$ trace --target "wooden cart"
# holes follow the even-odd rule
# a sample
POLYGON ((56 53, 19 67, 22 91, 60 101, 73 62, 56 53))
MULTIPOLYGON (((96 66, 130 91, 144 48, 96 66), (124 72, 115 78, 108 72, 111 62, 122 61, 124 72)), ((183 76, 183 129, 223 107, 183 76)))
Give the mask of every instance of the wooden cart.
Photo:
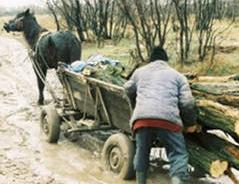
POLYGON ((58 67, 58 76, 63 86, 64 94, 65 98, 60 101, 61 102, 51 104, 47 106, 42 110, 41 117, 41 127, 46 137, 48 142, 53 143, 57 142, 63 126, 68 128, 64 132, 65 134, 69 134, 77 132, 85 132, 101 130, 105 131, 116 130, 115 133, 110 136, 104 144, 102 155, 103 160, 107 169, 108 169, 123 179, 131 179, 134 175, 133 168, 134 146, 130 133, 129 120, 132 109, 128 99, 124 94, 123 88, 118 86, 107 83, 93 78, 87 77, 79 73, 75 73, 67 69, 63 65, 58 67))

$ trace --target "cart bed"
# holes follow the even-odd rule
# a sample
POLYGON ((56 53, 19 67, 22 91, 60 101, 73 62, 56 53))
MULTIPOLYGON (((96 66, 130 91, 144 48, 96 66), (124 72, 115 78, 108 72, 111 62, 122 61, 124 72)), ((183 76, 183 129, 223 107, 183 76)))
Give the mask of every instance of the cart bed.
POLYGON ((128 98, 124 94, 124 90, 122 87, 104 82, 95 78, 87 77, 79 73, 76 73, 62 67, 58 70, 58 75, 63 85, 63 88, 68 98, 67 98, 73 110, 79 111, 83 113, 87 116, 90 116, 97 120, 99 127, 107 125, 110 127, 119 129, 125 132, 130 133, 129 120, 132 109, 129 102, 128 98))

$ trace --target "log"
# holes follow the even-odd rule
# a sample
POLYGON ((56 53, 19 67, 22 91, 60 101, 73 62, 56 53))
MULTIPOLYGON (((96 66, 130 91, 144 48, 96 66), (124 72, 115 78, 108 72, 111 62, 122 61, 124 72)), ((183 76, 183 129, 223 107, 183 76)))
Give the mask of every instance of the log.
POLYGON ((202 83, 196 82, 191 84, 191 88, 194 90, 200 91, 206 93, 216 95, 220 95, 224 94, 238 96, 239 94, 239 82, 235 81, 237 82, 232 81, 234 82, 220 83, 202 83))
POLYGON ((220 157, 213 153, 191 142, 189 142, 187 146, 188 146, 189 160, 189 162, 195 169, 200 171, 206 173, 215 178, 222 176, 227 169, 228 167, 228 162, 220 158, 220 157))
POLYGON ((224 173, 232 180, 233 184, 239 184, 239 180, 238 179, 232 171, 230 167, 229 167, 227 171, 224 173))
POLYGON ((197 97, 201 97, 205 98, 209 100, 216 101, 222 104, 231 106, 235 107, 239 107, 239 82, 231 82, 229 83, 192 83, 191 86, 192 91, 194 96, 197 97))
POLYGON ((239 169, 239 147, 223 139, 222 139, 215 135, 208 133, 203 132, 201 133, 191 135, 194 136, 197 140, 201 146, 219 156, 219 157, 224 159, 228 161, 230 165, 237 169, 239 169))
POLYGON ((199 76, 195 74, 185 74, 185 75, 189 80, 191 79, 192 81, 190 82, 224 82, 235 81, 239 80, 239 74, 235 74, 227 76, 199 76))
POLYGON ((239 107, 239 96, 223 95, 216 95, 210 94, 195 90, 192 90, 193 95, 196 97, 202 97, 206 99, 221 103, 221 104, 226 105, 228 105, 234 107, 239 107))
POLYGON ((239 110, 235 108, 219 104, 219 103, 208 100, 197 100, 196 103, 199 111, 198 118, 198 122, 203 126, 204 126, 215 129, 220 129, 223 131, 228 133, 238 140, 239 136, 239 110))

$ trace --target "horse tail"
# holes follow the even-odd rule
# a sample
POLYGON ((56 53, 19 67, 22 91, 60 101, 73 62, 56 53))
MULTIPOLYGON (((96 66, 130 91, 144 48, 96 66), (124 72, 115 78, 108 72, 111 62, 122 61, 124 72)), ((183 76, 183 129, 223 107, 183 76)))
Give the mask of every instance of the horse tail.
POLYGON ((48 57, 50 57, 53 62, 57 57, 57 50, 56 45, 54 41, 51 37, 50 35, 48 38, 47 51, 49 52, 47 53, 48 57))
POLYGON ((56 54, 56 45, 54 41, 51 37, 52 36, 49 36, 48 43, 48 49, 51 55, 55 56, 56 54))

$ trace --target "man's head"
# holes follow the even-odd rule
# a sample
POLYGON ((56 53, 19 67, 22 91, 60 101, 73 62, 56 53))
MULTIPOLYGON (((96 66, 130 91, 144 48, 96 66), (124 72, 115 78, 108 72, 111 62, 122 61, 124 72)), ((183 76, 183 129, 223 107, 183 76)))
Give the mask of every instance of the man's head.
POLYGON ((162 60, 166 62, 168 61, 168 56, 165 50, 161 47, 157 46, 158 47, 154 47, 152 51, 150 56, 150 60, 148 61, 152 62, 158 60, 162 60))

